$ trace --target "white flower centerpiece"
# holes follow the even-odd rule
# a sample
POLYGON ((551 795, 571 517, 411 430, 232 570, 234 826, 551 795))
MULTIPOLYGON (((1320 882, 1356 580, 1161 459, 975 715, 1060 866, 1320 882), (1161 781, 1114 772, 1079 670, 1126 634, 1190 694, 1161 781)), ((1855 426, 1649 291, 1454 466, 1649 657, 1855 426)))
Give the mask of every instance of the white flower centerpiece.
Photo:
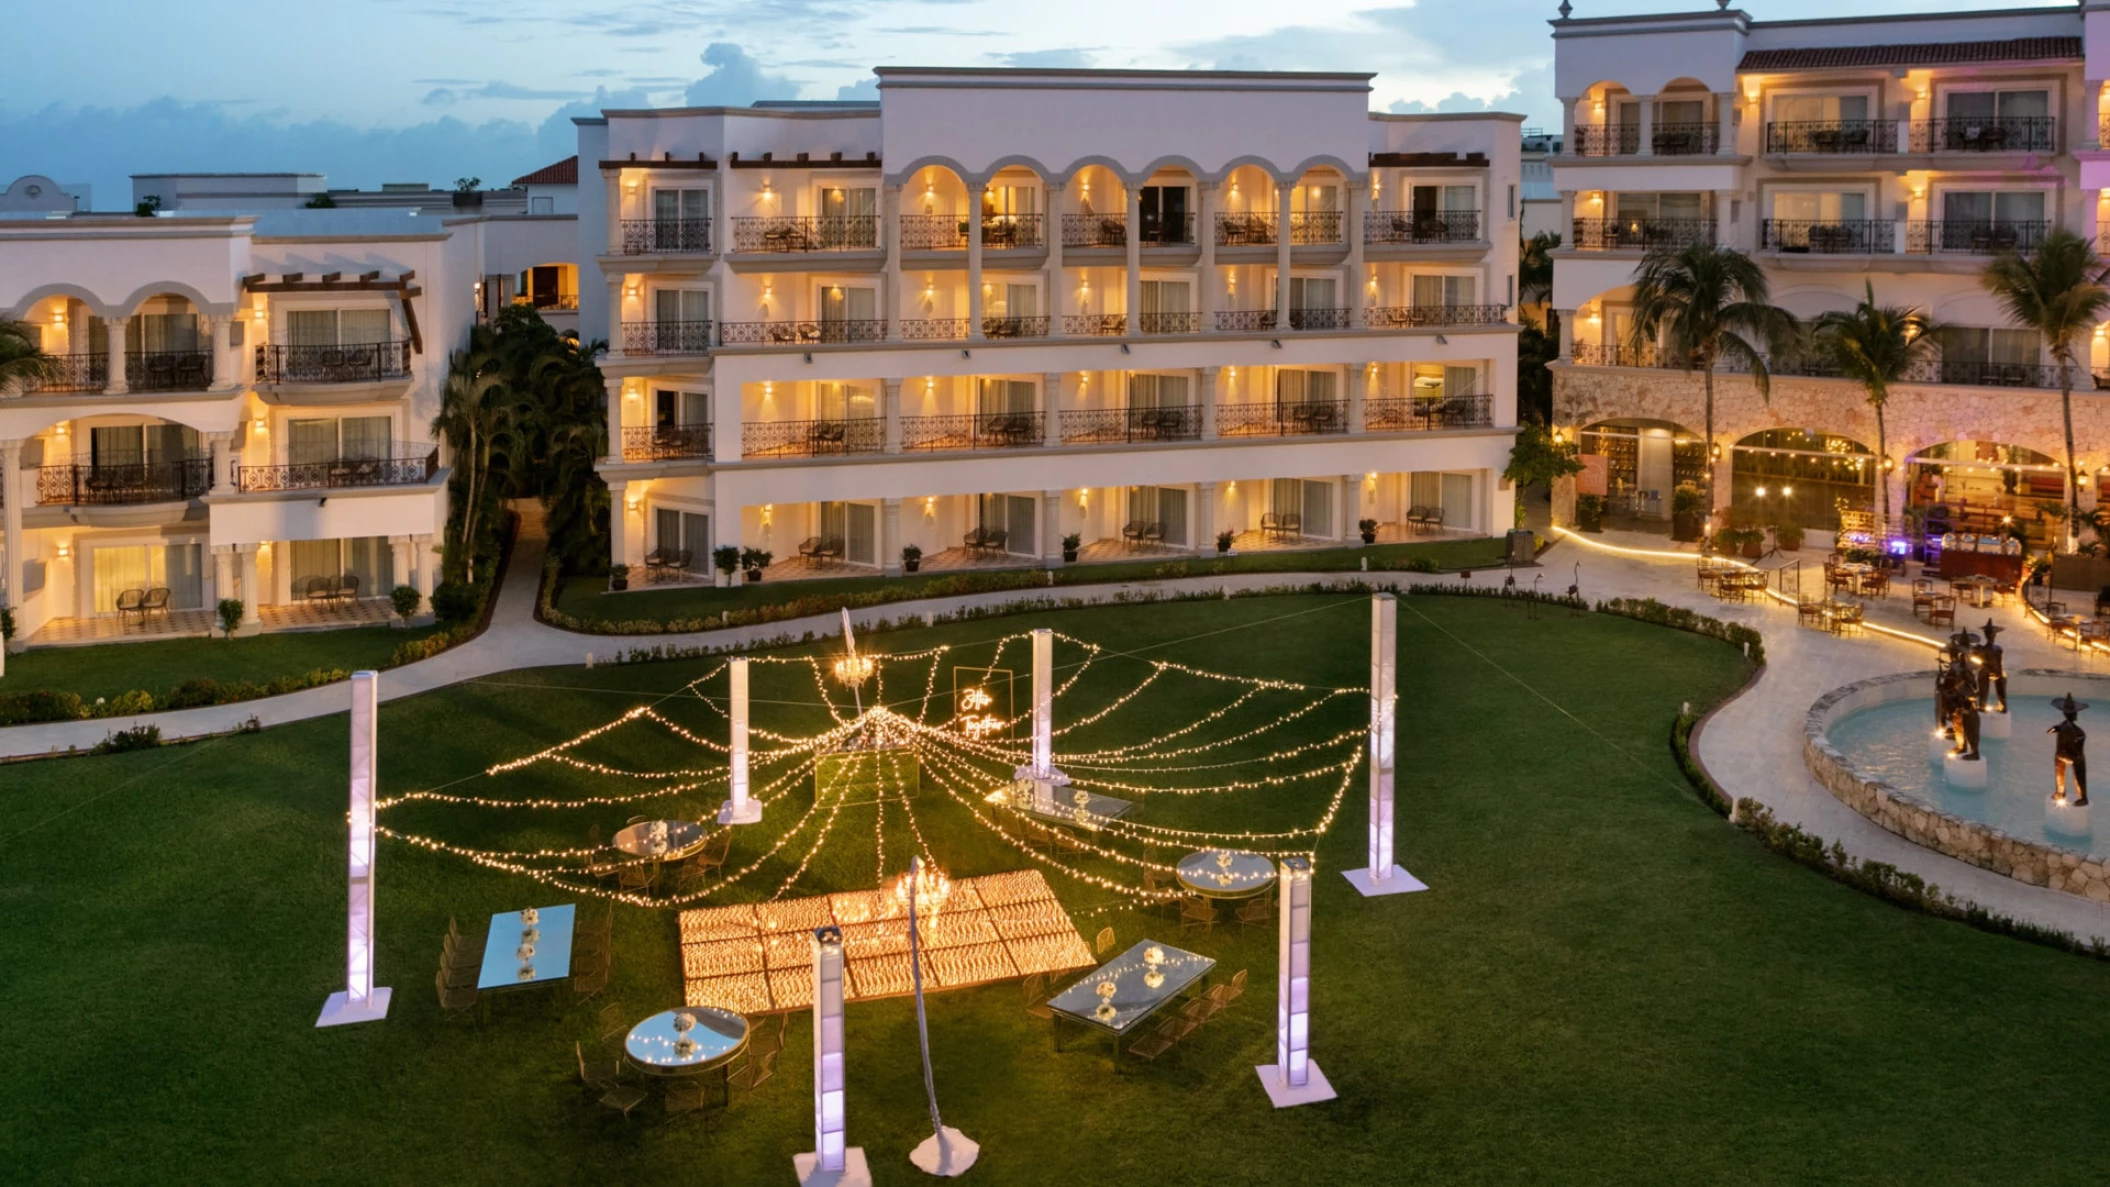
POLYGON ((696 1050, 697 1044, 687 1036, 695 1026, 696 1020, 693 1014, 684 1011, 675 1015, 672 1020, 672 1025, 678 1036, 672 1048, 677 1056, 686 1059, 696 1050))
POLYGON ((539 922, 539 910, 531 907, 520 911, 520 917, 524 926, 533 927, 539 922))

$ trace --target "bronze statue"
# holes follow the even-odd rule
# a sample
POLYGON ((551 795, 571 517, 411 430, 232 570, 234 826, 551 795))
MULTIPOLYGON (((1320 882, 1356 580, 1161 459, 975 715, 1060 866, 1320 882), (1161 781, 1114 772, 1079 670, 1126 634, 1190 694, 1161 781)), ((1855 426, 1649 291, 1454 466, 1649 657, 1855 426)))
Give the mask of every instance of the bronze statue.
POLYGON ((2052 701, 2053 706, 2061 711, 2064 719, 2046 731, 2055 736, 2055 763, 2056 789, 2053 801, 2060 804, 2066 803, 2066 779, 2071 771, 2078 797, 2073 802, 2075 806, 2088 806, 2086 783, 2085 733, 2076 722, 2077 713, 2089 707, 2075 701, 2070 692, 2063 699, 2052 701))
POLYGON ((1943 652, 1944 661, 1937 670, 1934 692, 1934 708, 1938 735, 1945 739, 1952 738, 1953 701, 1955 693, 1953 673, 1953 667, 1946 662, 1946 652, 1943 652))
POLYGON ((1980 711, 1970 671, 1963 654, 1959 653, 1949 669, 1949 710, 1951 715, 1949 736, 1957 743, 1951 753, 1967 761, 1980 761, 1980 711))
POLYGON ((1976 666, 1977 698, 1982 708, 1991 707, 1991 694, 1998 692, 1998 712, 2006 713, 2007 680, 2004 670, 2003 649, 1994 641, 2001 628, 1990 620, 1984 626, 1984 642, 1975 649, 1972 657, 1976 666))

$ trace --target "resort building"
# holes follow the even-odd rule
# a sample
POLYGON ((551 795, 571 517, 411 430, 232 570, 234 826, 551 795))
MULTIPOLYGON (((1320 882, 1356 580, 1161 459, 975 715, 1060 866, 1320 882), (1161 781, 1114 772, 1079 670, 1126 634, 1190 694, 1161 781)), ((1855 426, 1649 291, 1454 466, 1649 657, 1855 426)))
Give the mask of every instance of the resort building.
POLYGON ((598 265, 602 283, 581 286, 582 333, 606 336, 614 560, 667 575, 706 574, 716 546, 770 551, 783 572, 900 572, 904 547, 921 549, 923 567, 1052 563, 1073 534, 1086 558, 1211 551, 1224 531, 1243 549, 1344 541, 1372 518, 1383 535, 1502 532, 1512 524, 1513 496, 1500 480, 1514 429, 1514 300, 1519 209, 1518 117, 1371 114, 1368 74, 940 69, 880 69, 880 101, 609 112, 580 122, 580 159, 599 171, 579 192, 580 259, 598 265))
POLYGON ((58 375, 0 393, 0 579, 17 624, 15 645, 70 642, 143 633, 206 633, 218 599, 240 598, 247 629, 280 629, 387 620, 389 590, 403 584, 431 594, 446 517, 447 459, 431 433, 449 363, 494 285, 526 274, 528 300, 543 292, 536 278, 553 261, 573 268, 574 216, 447 209, 306 209, 297 201, 265 201, 254 177, 195 185, 173 178, 138 179, 167 198, 158 217, 77 212, 0 213, 0 312, 27 322, 63 366, 58 375))
MULTIPOLYGON (((1579 438, 1592 468, 1580 481, 1608 496, 1612 513, 1667 519, 1674 489, 1713 468, 1717 499, 1742 524, 1836 527, 1838 509, 1880 507, 1875 484, 1887 481, 1898 535, 1997 530, 2010 515, 2042 534, 2041 504, 2064 496, 2059 377, 2036 334, 2008 323, 1976 275, 1999 250, 2029 251, 2054 226, 2097 237, 2110 162, 2100 131, 2109 124, 2110 6, 1766 22, 1733 10, 1553 21, 1564 136, 1552 173, 1566 214, 1552 305, 1561 313, 1561 364, 1554 369, 1556 424, 1579 438), (1939 354, 1891 394, 1886 411, 1888 457, 1878 457, 1875 417, 1861 388, 1806 358, 1774 358, 1770 402, 1743 375, 1716 374, 1715 440, 1704 441, 1701 379, 1630 336, 1633 272, 1647 249, 1713 241, 1754 255, 1770 277, 1773 302, 1803 319, 1855 306, 1872 286, 1878 303, 1920 308, 1940 325, 1939 354)), ((2075 413, 2083 481, 2110 462, 2110 422, 2093 376, 2078 373, 2075 413)), ((2102 330, 2096 331, 2091 371, 2110 371, 2102 330)), ((1556 519, 1572 512, 1567 482, 1556 496, 1556 519)))

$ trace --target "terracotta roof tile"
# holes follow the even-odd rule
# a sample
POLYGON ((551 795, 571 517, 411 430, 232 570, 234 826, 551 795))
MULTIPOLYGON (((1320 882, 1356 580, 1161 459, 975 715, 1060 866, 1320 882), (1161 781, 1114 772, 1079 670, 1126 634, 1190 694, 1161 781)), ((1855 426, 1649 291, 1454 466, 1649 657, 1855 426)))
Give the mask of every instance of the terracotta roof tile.
POLYGON ((512 186, 538 185, 576 185, 578 181, 578 157, 575 155, 514 179, 512 186))
POLYGON ((1740 71, 1909 66, 1929 66, 2008 61, 2081 60, 2084 54, 2080 37, 2032 37, 2012 40, 1826 47, 1747 51, 1739 64, 1740 71))

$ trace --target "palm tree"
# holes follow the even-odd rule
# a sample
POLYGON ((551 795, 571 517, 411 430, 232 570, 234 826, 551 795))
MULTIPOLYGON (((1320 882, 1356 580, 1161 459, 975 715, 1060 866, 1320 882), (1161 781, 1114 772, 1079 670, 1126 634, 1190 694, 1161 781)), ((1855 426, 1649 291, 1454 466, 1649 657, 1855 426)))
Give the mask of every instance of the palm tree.
POLYGON ((1980 281, 2013 323, 2037 332, 2059 368, 2066 460, 2066 537, 2069 549, 2073 546, 2078 520, 2076 469, 2072 406, 2072 373, 2080 350, 2110 307, 2110 287, 2106 287, 2106 269, 2090 241, 2062 227, 2051 230, 2027 258, 2008 249, 1995 257, 1981 270, 1980 281))
POLYGON ((1714 366, 1724 358, 1747 369, 1762 399, 1771 398, 1767 353, 1781 349, 1797 332, 1796 318, 1769 303, 1769 284, 1760 266, 1742 252, 1705 243, 1651 250, 1635 272, 1630 347, 1639 355, 1660 347, 1685 368, 1701 374, 1705 405, 1705 436, 1708 446, 1705 490, 1710 510, 1714 507, 1714 366))
POLYGON ((26 390, 37 381, 56 377, 62 364, 58 358, 43 352, 40 331, 28 322, 0 316, 0 391, 26 390))
POLYGON ((1551 299, 1554 264, 1549 252, 1560 247, 1562 240, 1560 234, 1540 231, 1522 244, 1518 267, 1518 298, 1520 303, 1529 304, 1551 299))
POLYGON ((452 527, 455 534, 450 561, 459 559, 466 579, 474 583, 474 554, 481 541, 494 464, 506 466, 520 412, 495 336, 484 326, 471 329, 469 347, 452 353, 439 412, 432 422, 432 431, 448 442, 457 472, 461 512, 452 527))
POLYGON ((1871 282, 1866 282, 1866 297, 1851 311, 1831 311, 1820 316, 1814 325, 1813 342, 1817 356, 1844 377, 1860 382, 1875 415, 1878 441, 1878 470, 1875 478, 1882 491, 1881 509, 1886 526, 1892 513, 1887 475, 1887 439, 1884 412, 1890 387, 1936 353, 1935 332, 1939 329, 1920 309, 1877 305, 1871 282))

